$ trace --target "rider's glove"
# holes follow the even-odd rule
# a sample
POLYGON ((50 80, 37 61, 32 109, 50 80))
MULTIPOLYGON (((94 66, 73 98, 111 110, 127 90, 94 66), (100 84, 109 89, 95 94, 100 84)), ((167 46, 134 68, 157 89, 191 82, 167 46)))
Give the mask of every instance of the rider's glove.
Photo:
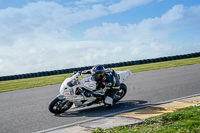
POLYGON ((82 71, 78 71, 78 72, 81 76, 82 72, 82 71))
POLYGON ((73 74, 74 75, 78 72, 74 71, 73 74))
POLYGON ((82 72, 83 71, 77 71, 79 72, 75 71, 73 73, 74 76, 76 73, 79 73, 81 76, 82 72))

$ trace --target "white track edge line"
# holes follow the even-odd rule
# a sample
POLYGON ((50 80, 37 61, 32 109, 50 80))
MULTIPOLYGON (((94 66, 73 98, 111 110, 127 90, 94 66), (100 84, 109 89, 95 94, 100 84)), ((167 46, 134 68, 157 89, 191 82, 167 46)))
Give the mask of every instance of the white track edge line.
POLYGON ((200 93, 196 94, 183 97, 173 99, 161 102, 160 102, 153 104, 145 105, 138 107, 125 110, 113 113, 108 114, 106 115, 102 115, 104 116, 94 118, 81 121, 70 124, 68 124, 52 128, 36 132, 34 133, 43 133, 52 131, 60 129, 69 127, 73 126, 87 122, 97 120, 102 119, 106 117, 113 116, 118 114, 132 111, 148 107, 150 107, 161 104, 168 103, 170 102, 179 100, 192 97, 197 96, 199 96, 200 94, 200 93))

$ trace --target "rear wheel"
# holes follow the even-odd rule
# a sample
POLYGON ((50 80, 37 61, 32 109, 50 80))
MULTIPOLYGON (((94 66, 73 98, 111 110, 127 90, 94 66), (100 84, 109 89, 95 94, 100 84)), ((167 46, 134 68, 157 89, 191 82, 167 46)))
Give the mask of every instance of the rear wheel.
POLYGON ((56 114, 60 114, 64 112, 70 108, 73 104, 73 103, 67 100, 63 100, 56 97, 50 104, 49 107, 49 111, 52 113, 56 114))
POLYGON ((123 82, 121 85, 120 83, 120 87, 119 91, 116 92, 113 102, 115 102, 113 103, 117 102, 122 99, 125 95, 127 91, 127 87, 123 82))

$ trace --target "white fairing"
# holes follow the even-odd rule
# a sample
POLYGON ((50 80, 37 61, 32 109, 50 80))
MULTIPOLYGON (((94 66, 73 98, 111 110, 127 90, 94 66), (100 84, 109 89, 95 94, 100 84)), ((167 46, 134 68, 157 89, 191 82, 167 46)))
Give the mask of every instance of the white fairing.
POLYGON ((61 85, 60 90, 60 94, 63 94, 66 87, 67 88, 73 88, 69 86, 66 84, 69 83, 71 81, 76 80, 74 79, 79 78, 77 77, 81 75, 78 73, 69 78, 66 78, 61 85))
POLYGON ((85 76, 81 81, 81 83, 84 87, 86 89, 90 91, 92 91, 96 89, 96 83, 93 79, 92 76, 88 75, 89 76, 85 76))
MULTIPOLYGON (((96 88, 96 81, 94 81, 91 75, 88 75, 84 77, 80 82, 78 79, 78 78, 80 75, 81 74, 77 73, 68 79, 67 77, 61 85, 60 90, 60 94, 57 96, 60 96, 72 102, 73 102, 75 107, 85 106, 91 103, 96 100, 96 97, 85 97, 81 95, 76 95, 76 92, 77 88, 82 88, 86 89, 90 91, 94 91, 96 88), (80 101, 85 100, 87 101, 83 103, 80 101)), ((120 83, 122 83, 132 74, 131 71, 118 71, 117 73, 120 77, 120 83)), ((108 99, 105 101, 109 101, 108 99)))
POLYGON ((90 103, 96 100, 96 98, 94 97, 84 97, 80 95, 76 95, 75 92, 78 86, 79 87, 84 87, 84 88, 89 90, 90 89, 91 91, 96 88, 96 84, 93 80, 92 82, 91 76, 87 76, 82 79, 80 83, 80 81, 78 81, 78 77, 81 75, 78 73, 69 78, 66 78, 62 84, 61 83, 60 91, 60 95, 58 96, 64 96, 65 98, 66 99, 72 102, 73 102, 75 107, 84 106, 85 106, 90 103), (86 100, 86 102, 82 103, 81 100, 86 100))
POLYGON ((125 71, 116 71, 118 75, 119 73, 120 79, 120 83, 123 83, 126 79, 132 75, 132 72, 129 70, 125 71))
MULTIPOLYGON (((93 79, 92 76, 88 75, 86 76, 80 81, 79 85, 90 91, 92 91, 96 89, 96 83, 93 79)), ((66 87, 67 88, 74 88, 69 86, 68 87, 67 83, 74 80, 80 76, 80 74, 78 73, 69 78, 66 78, 62 84, 60 88, 60 94, 63 94, 66 87)), ((120 77, 120 83, 123 83, 126 79, 132 75, 132 72, 129 70, 125 71, 117 71, 117 75, 118 73, 120 77)))
POLYGON ((67 83, 69 80, 69 78, 67 78, 67 80, 66 78, 62 84, 61 83, 60 90, 60 94, 63 94, 64 89, 67 88, 67 83))

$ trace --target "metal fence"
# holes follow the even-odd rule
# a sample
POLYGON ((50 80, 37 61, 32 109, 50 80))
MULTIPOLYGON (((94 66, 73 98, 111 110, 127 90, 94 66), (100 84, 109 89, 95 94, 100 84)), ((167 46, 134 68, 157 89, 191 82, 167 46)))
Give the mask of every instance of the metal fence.
MULTIPOLYGON (((163 57, 148 59, 138 60, 134 61, 120 62, 118 63, 104 64, 102 65, 106 68, 111 68, 127 66, 143 64, 153 63, 157 62, 161 62, 175 60, 190 58, 196 57, 200 57, 200 52, 197 52, 195 53, 180 55, 171 56, 163 57)), ((16 75, 4 76, 0 77, 0 81, 12 80, 21 79, 30 78, 46 76, 55 75, 71 73, 75 71, 81 71, 90 69, 94 66, 84 66, 86 67, 71 68, 67 69, 55 70, 49 71, 45 71, 33 73, 29 73, 16 75)))

